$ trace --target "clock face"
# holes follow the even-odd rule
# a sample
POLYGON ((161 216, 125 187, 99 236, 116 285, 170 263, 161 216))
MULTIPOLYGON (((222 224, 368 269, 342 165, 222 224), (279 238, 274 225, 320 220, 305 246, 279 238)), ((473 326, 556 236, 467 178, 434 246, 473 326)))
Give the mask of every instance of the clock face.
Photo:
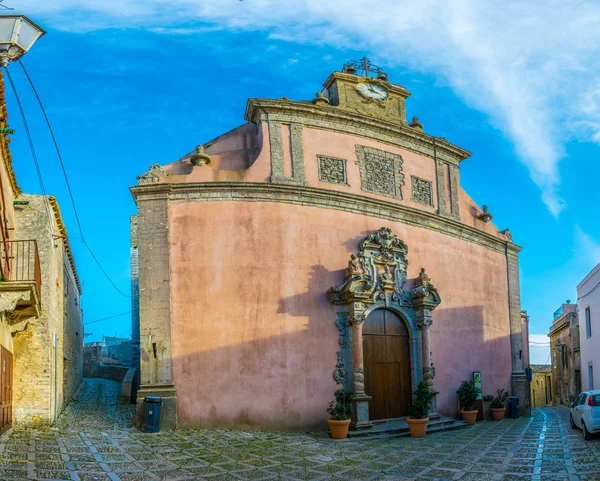
POLYGON ((388 92, 383 88, 377 85, 372 84, 368 83, 360 83, 356 88, 360 94, 367 98, 383 101, 388 98, 388 92))

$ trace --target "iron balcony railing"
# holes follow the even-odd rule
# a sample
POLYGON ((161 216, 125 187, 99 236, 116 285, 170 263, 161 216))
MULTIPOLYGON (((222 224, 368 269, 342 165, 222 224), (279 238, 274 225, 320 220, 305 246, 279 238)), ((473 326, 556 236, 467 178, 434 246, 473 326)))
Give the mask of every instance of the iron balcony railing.
POLYGON ((39 298, 41 296, 41 274, 39 257, 36 240, 16 240, 14 241, 0 241, 0 282, 35 282, 39 298))

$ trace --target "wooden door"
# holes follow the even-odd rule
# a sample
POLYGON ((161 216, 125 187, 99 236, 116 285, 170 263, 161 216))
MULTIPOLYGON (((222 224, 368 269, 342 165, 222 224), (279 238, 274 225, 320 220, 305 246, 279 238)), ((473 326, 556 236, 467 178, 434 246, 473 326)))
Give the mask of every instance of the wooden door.
POLYGON ((369 413, 370 419, 376 420, 406 416, 412 398, 409 341, 409 334, 405 324, 394 312, 383 309, 377 309, 370 314, 364 322, 363 329, 363 341, 365 392, 374 399, 370 402, 369 413))
POLYGON ((0 435, 12 427, 13 415, 12 409, 13 389, 13 355, 3 346, 1 346, 0 359, 0 435))

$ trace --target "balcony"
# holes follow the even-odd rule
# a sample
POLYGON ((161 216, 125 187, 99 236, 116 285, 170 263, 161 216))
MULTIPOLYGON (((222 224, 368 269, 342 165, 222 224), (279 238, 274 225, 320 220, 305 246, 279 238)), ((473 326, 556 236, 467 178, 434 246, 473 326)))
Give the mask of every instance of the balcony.
POLYGON ((36 240, 18 240, 16 241, 0 241, 0 312, 6 313, 10 324, 33 316, 38 317, 41 311, 41 272, 36 240))

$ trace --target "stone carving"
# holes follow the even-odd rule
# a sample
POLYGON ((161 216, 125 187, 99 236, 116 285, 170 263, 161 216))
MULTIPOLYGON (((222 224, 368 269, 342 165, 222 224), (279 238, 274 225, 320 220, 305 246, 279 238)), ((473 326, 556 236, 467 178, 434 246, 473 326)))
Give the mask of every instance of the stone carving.
POLYGON ((365 314, 359 311, 355 311, 348 319, 348 323, 351 325, 361 324, 364 322, 365 318, 365 314))
POLYGON ((423 126, 421 122, 419 121, 418 117, 414 116, 409 126, 422 131, 423 130, 423 126))
POLYGON ((333 376, 335 380, 338 384, 343 384, 347 381, 345 367, 343 361, 343 355, 341 351, 337 351, 337 361, 334 372, 333 376))
POLYGON ((500 233, 506 236, 508 240, 510 240, 512 243, 512 235, 511 231, 507 228, 502 231, 500 231, 500 233))
POLYGON ((326 98, 322 92, 317 92, 319 93, 316 93, 315 97, 312 101, 313 104, 318 105, 329 105, 329 100, 327 97, 326 98))
POLYGON ((425 269, 426 268, 421 268, 420 272, 415 284, 417 286, 430 285, 431 281, 430 277, 426 274, 425 269))
POLYGON ((320 181, 335 184, 340 184, 347 185, 346 160, 338 158, 319 155, 317 156, 318 164, 318 173, 320 181))
POLYGON ((355 368, 353 374, 353 386, 355 395, 362 394, 365 392, 364 387, 364 368, 355 368))
MULTIPOLYGON (((420 307, 422 315, 429 315, 429 311, 426 309, 434 309, 440 302, 440 298, 436 287, 434 287, 429 276, 425 273, 425 269, 422 268, 413 288, 410 293, 414 303, 420 307)), ((423 322, 428 322, 425 319, 423 322)))
POLYGON ((390 269, 389 265, 385 264, 384 266, 384 270, 381 274, 381 278, 383 290, 387 292, 388 290, 392 290, 392 292, 395 288, 395 283, 394 278, 390 270, 390 269))
POLYGON ((167 171, 160 164, 154 163, 156 164, 151 165, 148 173, 142 175, 137 177, 138 183, 139 184, 154 182, 158 181, 160 177, 164 177, 168 175, 167 171))
MULTIPOLYGON (((436 394, 433 384, 434 370, 429 349, 429 327, 432 323, 431 313, 441 301, 438 292, 423 268, 422 268, 413 288, 408 292, 404 291, 408 263, 406 244, 393 233, 390 228, 382 227, 374 233, 367 235, 361 243, 358 255, 351 255, 342 284, 330 288, 328 292, 329 298, 332 303, 341 307, 336 324, 340 332, 340 343, 342 347, 334 372, 335 380, 342 379, 342 369, 346 359, 345 384, 353 388, 356 397, 352 417, 355 426, 369 427, 368 405, 371 399, 365 392, 364 372, 363 368, 364 356, 362 349, 362 325, 368 312, 380 308, 387 308, 399 313, 403 316, 411 333, 411 367, 414 368, 412 382, 426 381, 432 393, 436 394), (351 379, 346 379, 351 374, 351 379)), ((434 402, 430 415, 437 416, 434 402)))
POLYGON ((419 203, 426 205, 433 205, 433 201, 432 184, 430 181, 413 176, 412 177, 412 200, 419 203))
POLYGON ((382 227, 375 233, 369 235, 361 242, 359 256, 352 255, 345 273, 345 279, 341 285, 330 288, 329 293, 330 300, 335 303, 341 305, 352 303, 352 314, 349 318, 354 322, 361 322, 356 319, 356 314, 366 309, 366 304, 370 304, 379 299, 385 299, 387 295, 391 295, 394 301, 404 297, 406 302, 410 302, 408 295, 403 289, 406 278, 406 270, 408 263, 406 258, 407 252, 406 244, 391 232, 390 228, 382 227))
POLYGON ((348 279, 350 277, 361 274, 362 270, 354 254, 351 254, 351 258, 346 269, 345 274, 345 279, 348 279))
POLYGON ((341 316, 337 318, 336 322, 336 326, 337 326, 339 331, 340 331, 339 339, 339 343, 342 348, 346 348, 347 346, 347 320, 343 317, 341 316))
POLYGON ((482 208, 482 213, 477 217, 481 220, 486 223, 490 221, 493 217, 489 212, 488 207, 487 205, 483 205, 482 208))
POLYGON ((195 150, 195 151, 190 157, 191 163, 195 166, 200 166, 209 165, 211 161, 211 157, 204 152, 204 145, 198 145, 195 150))
POLYGON ((361 190, 386 196, 402 199, 401 187, 404 185, 404 175, 402 171, 403 158, 399 155, 373 148, 356 145, 357 163, 359 167, 361 182, 361 190))

